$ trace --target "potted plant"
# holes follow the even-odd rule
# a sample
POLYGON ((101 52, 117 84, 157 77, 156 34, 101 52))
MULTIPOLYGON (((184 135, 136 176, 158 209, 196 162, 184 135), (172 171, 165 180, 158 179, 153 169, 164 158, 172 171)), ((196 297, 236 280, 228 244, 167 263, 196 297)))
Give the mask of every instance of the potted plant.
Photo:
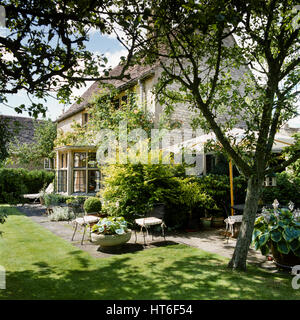
MULTIPOLYGON (((202 191, 202 190, 197 182, 185 181, 183 181, 182 184, 181 189, 181 193, 179 197, 179 201, 182 205, 186 206, 189 216, 188 225, 188 231, 196 231, 198 226, 197 227, 196 222, 193 218, 193 209, 198 208, 196 207, 202 208, 211 207, 213 203, 213 201, 211 197, 202 191)), ((199 218, 197 218, 197 222, 199 222, 199 218)))
POLYGON ((221 228, 224 224, 224 219, 223 212, 220 210, 215 210, 212 215, 211 226, 215 228, 221 228))
POLYGON ((90 197, 86 199, 83 206, 85 212, 90 215, 99 215, 100 212, 102 208, 102 204, 100 199, 97 197, 90 197))
POLYGON ((261 216, 256 219, 252 239, 256 250, 260 249, 262 254, 266 255, 271 251, 275 262, 278 266, 288 268, 300 264, 300 214, 299 210, 294 212, 288 209, 278 209, 277 205, 273 210, 263 208, 261 216))
POLYGON ((98 244, 103 251, 109 251, 118 249, 124 244, 130 240, 131 236, 131 231, 128 227, 128 223, 125 221, 124 217, 106 217, 108 218, 103 218, 99 220, 96 224, 92 226, 91 231, 91 241, 96 244, 98 244))
POLYGON ((212 217, 204 216, 206 217, 201 217, 200 220, 202 228, 207 229, 209 229, 211 227, 212 217))

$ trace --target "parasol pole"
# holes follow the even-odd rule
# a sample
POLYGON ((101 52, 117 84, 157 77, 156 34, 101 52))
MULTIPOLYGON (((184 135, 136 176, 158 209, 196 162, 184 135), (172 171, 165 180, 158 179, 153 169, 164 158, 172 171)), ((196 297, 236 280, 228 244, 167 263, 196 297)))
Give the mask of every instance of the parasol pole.
POLYGON ((234 209, 233 208, 234 204, 233 187, 233 175, 232 164, 232 160, 230 157, 229 163, 229 167, 230 183, 230 189, 231 205, 231 214, 233 217, 234 213, 234 209))

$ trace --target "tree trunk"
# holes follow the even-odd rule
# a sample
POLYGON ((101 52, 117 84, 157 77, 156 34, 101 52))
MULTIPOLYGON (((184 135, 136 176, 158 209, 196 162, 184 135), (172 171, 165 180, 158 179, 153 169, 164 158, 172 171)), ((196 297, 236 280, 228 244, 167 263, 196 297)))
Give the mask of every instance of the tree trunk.
POLYGON ((251 243, 253 230, 257 211, 259 198, 261 193, 262 189, 263 178, 257 179, 259 178, 251 176, 248 181, 247 192, 242 222, 233 256, 227 267, 238 270, 246 271, 246 263, 248 251, 251 243))

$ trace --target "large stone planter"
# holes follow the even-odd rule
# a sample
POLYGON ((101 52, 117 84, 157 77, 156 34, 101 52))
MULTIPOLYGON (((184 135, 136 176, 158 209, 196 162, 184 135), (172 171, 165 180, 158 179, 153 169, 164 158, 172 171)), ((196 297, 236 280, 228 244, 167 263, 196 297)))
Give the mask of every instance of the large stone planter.
POLYGON ((91 233, 91 239, 92 243, 93 243, 100 246, 99 250, 104 251, 114 251, 120 249, 124 244, 130 240, 131 236, 131 230, 128 230, 127 232, 121 235, 116 234, 112 235, 107 235, 101 234, 91 233))
POLYGON ((292 267, 296 265, 300 265, 300 258, 292 253, 294 252, 289 252, 288 254, 284 254, 280 253, 277 249, 273 244, 273 242, 271 242, 271 249, 272 255, 274 259, 275 264, 279 266, 280 267, 287 269, 291 269, 292 267))

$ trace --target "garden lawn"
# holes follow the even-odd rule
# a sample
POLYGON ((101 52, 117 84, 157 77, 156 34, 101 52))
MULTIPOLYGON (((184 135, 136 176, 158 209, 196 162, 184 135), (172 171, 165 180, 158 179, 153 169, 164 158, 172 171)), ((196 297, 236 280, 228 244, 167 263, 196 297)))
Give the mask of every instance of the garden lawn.
POLYGON ((95 258, 53 234, 34 222, 14 208, 10 208, 8 218, 5 224, 0 225, 0 230, 4 231, 3 236, 0 240, 0 263, 6 270, 6 289, 0 289, 0 299, 106 299, 110 300, 121 299, 133 299, 137 300, 150 299, 187 299, 191 300, 208 299, 300 299, 300 290, 292 290, 291 281, 292 277, 287 274, 271 274, 250 265, 247 273, 232 272, 226 268, 228 259, 183 245, 173 245, 140 251, 136 253, 126 254, 109 258, 95 258))

